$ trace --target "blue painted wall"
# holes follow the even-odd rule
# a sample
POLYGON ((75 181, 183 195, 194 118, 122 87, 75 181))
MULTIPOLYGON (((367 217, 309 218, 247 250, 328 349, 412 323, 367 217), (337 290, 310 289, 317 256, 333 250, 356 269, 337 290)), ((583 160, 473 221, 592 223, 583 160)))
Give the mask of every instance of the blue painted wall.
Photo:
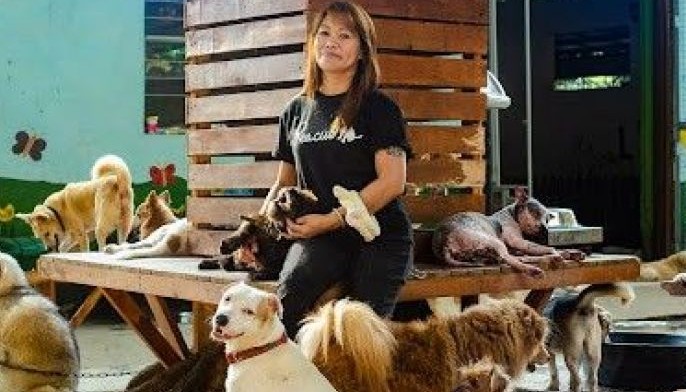
POLYGON ((99 156, 109 152, 119 155, 129 164, 135 182, 149 182, 148 167, 174 162, 179 176, 186 177, 185 138, 181 135, 147 135, 142 132, 144 113, 144 0, 0 0, 0 122, 0 178, 61 183, 86 179, 92 164, 99 156), (47 140, 47 146, 39 162, 12 153, 11 149, 15 142, 15 133, 20 130, 25 130, 47 140))

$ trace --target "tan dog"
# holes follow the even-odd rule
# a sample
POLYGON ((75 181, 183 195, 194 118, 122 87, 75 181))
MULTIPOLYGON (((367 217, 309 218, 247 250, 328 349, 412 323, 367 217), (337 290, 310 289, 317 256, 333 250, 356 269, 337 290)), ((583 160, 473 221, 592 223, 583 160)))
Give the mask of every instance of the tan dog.
POLYGON ((131 230, 133 219, 133 193, 130 172, 122 159, 113 155, 106 155, 97 160, 91 170, 91 180, 67 184, 65 188, 52 194, 41 204, 37 205, 31 214, 16 214, 31 226, 35 237, 41 239, 46 248, 52 251, 66 252, 77 246, 80 251, 89 251, 89 233, 94 232, 100 250, 104 249, 107 236, 116 229, 119 243, 123 243, 131 230))
MULTIPOLYGON (((570 375, 570 391, 579 392, 581 383, 579 369, 579 364, 583 358, 586 365, 586 373, 588 390, 594 392, 598 391, 597 374, 601 359, 602 342, 607 335, 611 324, 611 316, 606 310, 594 303, 595 297, 606 296, 615 296, 621 299, 622 304, 626 305, 634 299, 635 295, 631 286, 624 284, 598 284, 589 286, 579 293, 570 291, 554 296, 544 310, 544 314, 550 321, 550 333, 548 337, 548 348, 551 353, 562 353, 570 375)), ((559 391, 559 378, 554 354, 549 363, 551 378, 548 390, 559 391)))
POLYGON ((225 386, 227 392, 278 392, 287 391, 310 392, 337 392, 311 362, 306 359, 298 347, 287 338, 284 327, 280 320, 282 308, 278 298, 274 295, 249 286, 241 282, 231 286, 225 291, 212 319, 212 327, 211 338, 225 344, 226 361, 229 363, 225 386))
POLYGON ((169 193, 165 191, 158 195, 153 189, 141 204, 136 208, 136 216, 140 223, 141 240, 134 243, 108 244, 104 249, 104 253, 112 253, 118 259, 125 259, 188 255, 188 223, 186 219, 176 219, 170 205, 171 201, 169 193))
POLYGON ((341 300, 325 305, 314 315, 306 319, 298 335, 301 347, 306 356, 314 362, 339 392, 451 392, 462 384, 460 369, 488 357, 510 377, 517 378, 531 362, 544 363, 549 359, 544 343, 548 322, 527 305, 512 300, 494 301, 489 304, 473 306, 457 317, 431 319, 425 322, 395 323, 381 319, 369 306, 356 301, 341 300))
POLYGON ((658 261, 641 263, 639 281, 664 281, 673 279, 678 273, 686 272, 686 251, 681 251, 658 261))
POLYGON ((0 392, 59 392, 74 391, 78 383, 79 357, 76 342, 67 322, 60 316, 56 307, 53 303, 39 294, 29 286, 23 271, 15 259, 5 253, 0 253, 0 392))

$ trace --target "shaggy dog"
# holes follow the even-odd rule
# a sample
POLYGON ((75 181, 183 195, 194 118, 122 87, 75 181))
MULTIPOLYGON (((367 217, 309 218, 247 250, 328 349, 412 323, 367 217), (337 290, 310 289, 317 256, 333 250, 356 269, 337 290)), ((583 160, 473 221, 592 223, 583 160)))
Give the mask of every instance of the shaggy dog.
POLYGON ((186 219, 176 219, 170 205, 170 197, 167 191, 159 195, 153 189, 136 210, 136 216, 140 222, 140 231, 142 240, 134 243, 109 244, 104 248, 104 252, 113 254, 116 259, 126 259, 185 255, 189 253, 188 246, 188 223, 186 219))
POLYGON ((79 369, 79 355, 76 341, 66 320, 60 316, 56 307, 53 303, 39 294, 29 286, 23 271, 15 259, 5 253, 0 253, 0 392, 62 392, 73 391, 77 388, 79 369))
MULTIPOLYGON (((601 359, 602 342, 608 333, 611 322, 610 314, 604 309, 594 303, 595 297, 606 296, 614 296, 620 298, 624 305, 630 303, 635 297, 633 290, 628 284, 592 284, 580 292, 567 292, 553 297, 544 310, 544 314, 550 321, 550 333, 547 340, 547 347, 551 353, 562 353, 570 375, 570 391, 575 392, 580 391, 580 383, 579 364, 583 357, 586 367, 587 386, 589 391, 594 392, 598 391, 597 374, 601 359)), ((551 378, 548 390, 559 390, 559 378, 556 365, 555 355, 551 355, 549 363, 551 378)))
POLYGON ((279 318, 282 311, 279 299, 274 295, 249 286, 242 282, 230 286, 223 295, 212 319, 212 327, 211 338, 225 344, 225 352, 228 368, 225 386, 227 391, 276 392, 288 391, 311 392, 337 392, 311 362, 307 360, 298 347, 286 337, 285 329, 279 318))
POLYGON ((640 268, 640 274, 639 281, 665 281, 673 279, 678 274, 686 271, 686 251, 681 251, 658 261, 641 263, 640 268))
POLYGON ((324 305, 315 315, 306 318, 298 336, 303 351, 340 392, 389 392, 452 392, 460 383, 460 367, 467 366, 485 358, 490 358, 494 364, 499 365, 509 377, 517 378, 530 362, 544 363, 549 359, 544 344, 547 322, 530 307, 520 302, 507 300, 474 306, 457 317, 431 319, 425 322, 395 323, 381 319, 364 303, 346 300, 341 300, 324 305))
POLYGON ((123 243, 131 230, 133 221, 133 193, 129 169, 122 159, 113 155, 106 155, 97 160, 91 170, 91 180, 67 184, 65 188, 50 195, 29 214, 17 214, 17 217, 25 221, 31 226, 34 236, 40 239, 48 250, 62 252, 66 252, 77 246, 80 251, 89 251, 89 233, 94 231, 99 251, 105 247, 107 235, 116 229, 119 243, 123 243))
POLYGON ((220 254, 229 256, 202 261, 199 266, 200 269, 217 269, 221 267, 229 271, 242 270, 252 271, 251 278, 257 280, 273 280, 277 278, 281 270, 287 253, 293 241, 282 237, 286 230, 286 219, 293 220, 304 215, 323 212, 318 209, 317 198, 309 191, 293 187, 285 187, 280 189, 276 197, 270 201, 264 215, 241 216, 242 222, 238 229, 229 236, 221 241, 220 254))

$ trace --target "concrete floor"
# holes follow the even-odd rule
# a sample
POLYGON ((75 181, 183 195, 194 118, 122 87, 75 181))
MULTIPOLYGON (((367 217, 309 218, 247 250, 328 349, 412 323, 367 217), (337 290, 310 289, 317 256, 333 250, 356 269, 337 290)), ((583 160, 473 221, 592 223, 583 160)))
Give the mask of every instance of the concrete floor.
MULTIPOLYGON (((80 381, 79 392, 123 392, 130 378, 141 369, 155 360, 147 348, 126 325, 119 323, 99 323, 87 323, 77 329, 76 334, 81 350, 83 376, 80 381)), ((656 284, 636 283, 634 287, 638 298, 630 307, 624 308, 620 307, 617 300, 610 298, 599 299, 598 303, 606 308, 612 313, 620 328, 669 330, 673 332, 686 334, 686 322, 673 322, 669 324, 658 322, 646 322, 641 325, 622 323, 622 320, 682 316, 686 315, 686 298, 671 297, 659 288, 656 284)), ((541 366, 534 373, 526 374, 517 384, 519 389, 530 391, 544 391, 548 381, 548 371, 546 366, 541 366)), ((561 378, 561 389, 568 390, 568 376, 561 359, 557 359, 561 378)), ((181 328, 186 337, 189 331, 189 324, 183 323, 181 328)), ((602 392, 610 390, 601 388, 602 392)))

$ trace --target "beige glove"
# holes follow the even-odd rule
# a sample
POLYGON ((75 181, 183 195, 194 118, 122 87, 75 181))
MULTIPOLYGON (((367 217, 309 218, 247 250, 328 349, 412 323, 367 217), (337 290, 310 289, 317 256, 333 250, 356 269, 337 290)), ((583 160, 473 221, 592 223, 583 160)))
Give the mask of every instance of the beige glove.
POLYGON ((333 187, 333 193, 336 197, 341 205, 345 208, 346 212, 345 220, 348 225, 354 228, 361 234, 365 241, 370 242, 380 234, 380 227, 376 218, 369 213, 357 191, 350 191, 338 185, 333 187))

